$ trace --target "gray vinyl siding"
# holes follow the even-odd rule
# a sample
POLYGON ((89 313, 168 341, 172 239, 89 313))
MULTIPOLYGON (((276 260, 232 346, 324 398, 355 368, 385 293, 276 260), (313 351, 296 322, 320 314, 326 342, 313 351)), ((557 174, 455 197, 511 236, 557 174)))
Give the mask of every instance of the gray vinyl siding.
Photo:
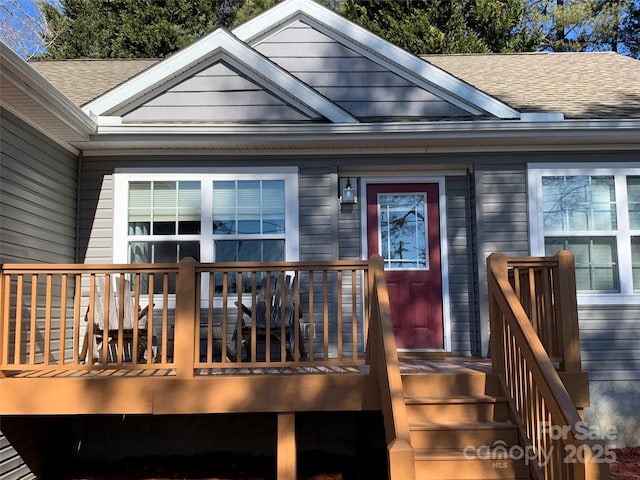
POLYGON ((481 190, 475 192, 478 196, 477 201, 482 203, 481 217, 477 219, 479 230, 482 236, 481 244, 483 249, 481 253, 485 256, 493 252, 500 252, 513 256, 525 256, 529 254, 529 240, 526 169, 523 163, 494 164, 484 163, 476 173, 477 178, 480 182, 481 190))
POLYGON ((471 242, 470 204, 469 177, 465 176, 450 176, 446 178, 446 216, 447 228, 448 272, 452 337, 451 350, 453 355, 469 356, 477 352, 476 334, 476 324, 474 311, 473 266, 471 242))
POLYGON ((139 107, 123 115, 123 122, 156 121, 199 122, 250 122, 271 121, 280 122, 309 120, 309 118, 244 75, 221 61, 199 72, 175 86, 159 94, 139 107))
POLYGON ((403 118, 414 118, 466 116, 468 113, 404 79, 380 65, 366 58, 313 28, 302 21, 297 21, 256 45, 255 49, 286 70, 324 95, 360 120, 392 117, 403 118))
POLYGON ((480 349, 483 354, 489 354, 489 323, 487 306, 486 257, 493 252, 501 252, 510 256, 529 256, 529 241, 526 164, 524 159, 520 161, 512 157, 498 157, 478 156, 474 165, 475 217, 475 227, 477 247, 476 260, 478 276, 479 333, 480 349))
MULTIPOLYGON (((77 157, 45 137, 3 108, 0 112, 0 123, 2 129, 0 143, 0 263, 32 262, 73 263, 75 257, 77 157)), ((23 430, 20 451, 0 430, 0 480, 28 479, 36 477, 24 460, 38 455, 36 447, 26 439, 35 438, 42 433, 36 427, 23 430)))
POLYGON ((333 197, 335 179, 331 172, 331 167, 309 167, 300 169, 299 182, 299 196, 300 260, 334 260, 338 258, 337 231, 336 223, 337 211, 333 197))
POLYGON ((75 253, 77 164, 76 156, 49 140, 5 110, 1 112, 2 133, 0 153, 1 158, 0 207, 0 262, 43 262, 64 263, 73 262, 75 253))
POLYGON ((84 263, 111 263, 113 259, 112 250, 113 206, 113 185, 112 168, 103 164, 101 160, 92 157, 91 161, 83 161, 83 180, 80 194, 81 198, 79 212, 80 222, 78 235, 79 239, 79 262, 84 263))
MULTIPOLYGON (((335 166, 325 167, 304 167, 300 169, 299 181, 300 215, 300 260, 334 260, 342 256, 339 252, 339 217, 337 201, 337 178, 335 166)), ((342 279, 342 297, 343 307, 342 331, 344 340, 343 354, 349 356, 353 351, 353 344, 351 340, 351 278, 349 274, 342 279)), ((322 297, 321 278, 316 276, 314 292, 314 328, 316 341, 314 347, 315 355, 322 354, 323 344, 323 335, 321 301, 322 297)), ((333 274, 328 278, 331 303, 329 314, 330 321, 334 326, 337 321, 337 312, 334 310, 338 296, 338 280, 333 274)), ((336 337, 330 335, 329 356, 337 355, 336 337)), ((301 287, 303 306, 307 301, 308 284, 302 283, 301 287)), ((356 311, 356 321, 358 325, 358 332, 362 332, 362 310, 356 311)), ((308 311, 302 318, 303 330, 309 326, 308 311)), ((362 349, 363 345, 359 340, 358 348, 362 349)), ((357 293, 361 290, 358 283, 357 293)))
POLYGON ((640 351, 637 347, 640 343, 640 305, 629 305, 585 306, 579 306, 580 332, 580 338, 582 354, 582 367, 589 372, 591 380, 625 380, 640 381, 640 351))

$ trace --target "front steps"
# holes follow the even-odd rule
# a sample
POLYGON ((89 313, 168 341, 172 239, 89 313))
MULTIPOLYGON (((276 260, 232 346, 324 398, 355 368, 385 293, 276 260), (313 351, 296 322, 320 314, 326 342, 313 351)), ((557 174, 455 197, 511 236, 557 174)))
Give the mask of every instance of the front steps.
MULTIPOLYGON (((458 480, 491 479, 530 479, 528 467, 524 459, 514 459, 504 453, 518 444, 517 429, 509 419, 507 400, 500 394, 497 377, 488 371, 486 365, 480 364, 480 368, 443 363, 427 372, 409 367, 403 361, 402 376, 404 393, 410 427, 411 443, 416 458, 416 480, 454 479, 458 480)), ((516 457, 520 449, 515 449, 516 457)))

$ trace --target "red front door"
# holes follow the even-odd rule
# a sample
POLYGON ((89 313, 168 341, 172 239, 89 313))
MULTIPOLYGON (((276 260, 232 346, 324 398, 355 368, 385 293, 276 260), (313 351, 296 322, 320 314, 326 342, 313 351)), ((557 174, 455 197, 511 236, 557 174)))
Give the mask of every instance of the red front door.
POLYGON ((440 243, 439 184, 368 184, 367 189, 367 221, 368 255, 381 254, 385 263, 385 277, 389 291, 392 318, 398 348, 409 349, 444 349, 444 339, 442 305, 442 287, 440 243))

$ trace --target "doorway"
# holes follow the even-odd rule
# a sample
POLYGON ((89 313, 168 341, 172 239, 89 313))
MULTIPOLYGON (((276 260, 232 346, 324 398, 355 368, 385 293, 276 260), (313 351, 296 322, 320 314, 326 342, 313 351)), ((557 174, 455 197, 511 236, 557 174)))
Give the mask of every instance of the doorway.
POLYGON ((405 350, 441 350, 445 348, 445 337, 443 317, 442 263, 440 229, 440 185, 436 183, 368 183, 366 187, 366 226, 368 256, 378 254, 383 257, 385 266, 385 278, 389 292, 392 320, 398 348, 405 350))

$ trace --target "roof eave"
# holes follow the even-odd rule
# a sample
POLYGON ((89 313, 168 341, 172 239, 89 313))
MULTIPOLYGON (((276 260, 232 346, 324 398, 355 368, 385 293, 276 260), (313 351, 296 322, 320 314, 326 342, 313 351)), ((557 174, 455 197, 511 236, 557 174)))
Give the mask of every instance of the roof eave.
POLYGON ((428 148, 433 145, 454 150, 478 146, 497 147, 515 145, 522 147, 531 146, 575 145, 585 147, 597 145, 624 145, 626 149, 640 149, 640 120, 619 119, 615 120, 571 120, 543 122, 501 120, 360 124, 315 124, 205 125, 177 125, 173 124, 155 125, 130 124, 124 125, 102 125, 89 143, 82 146, 84 150, 103 149, 107 145, 115 150, 129 149, 142 150, 147 147, 153 150, 162 149, 229 149, 232 143, 238 149, 293 149, 304 150, 312 146, 323 145, 327 150, 338 148, 347 150, 364 146, 372 150, 394 147, 428 148))
POLYGON ((208 134, 243 135, 257 133, 276 134, 280 133, 292 135, 313 133, 350 134, 407 132, 420 135, 431 132, 477 132, 481 134, 492 131, 506 132, 513 131, 532 131, 536 132, 549 131, 565 132, 570 131, 613 129, 640 129, 640 119, 571 119, 546 121, 534 120, 469 120, 361 123, 343 123, 329 124, 325 123, 293 124, 289 123, 232 124, 190 123, 192 124, 170 123, 131 123, 121 124, 105 123, 99 126, 97 134, 117 134, 156 133, 160 135, 168 133, 185 134, 208 134))
MULTIPOLYGON (((87 139, 97 131, 97 123, 83 112, 83 111, 33 68, 2 42, 0 42, 0 74, 7 81, 27 99, 37 105, 43 113, 54 117, 60 125, 64 125, 68 132, 62 140, 70 142, 79 138, 87 139)), ((39 122, 33 113, 29 116, 43 130, 47 131, 47 125, 39 122)), ((8 99, 3 94, 2 99, 2 105, 12 109, 8 99)))

